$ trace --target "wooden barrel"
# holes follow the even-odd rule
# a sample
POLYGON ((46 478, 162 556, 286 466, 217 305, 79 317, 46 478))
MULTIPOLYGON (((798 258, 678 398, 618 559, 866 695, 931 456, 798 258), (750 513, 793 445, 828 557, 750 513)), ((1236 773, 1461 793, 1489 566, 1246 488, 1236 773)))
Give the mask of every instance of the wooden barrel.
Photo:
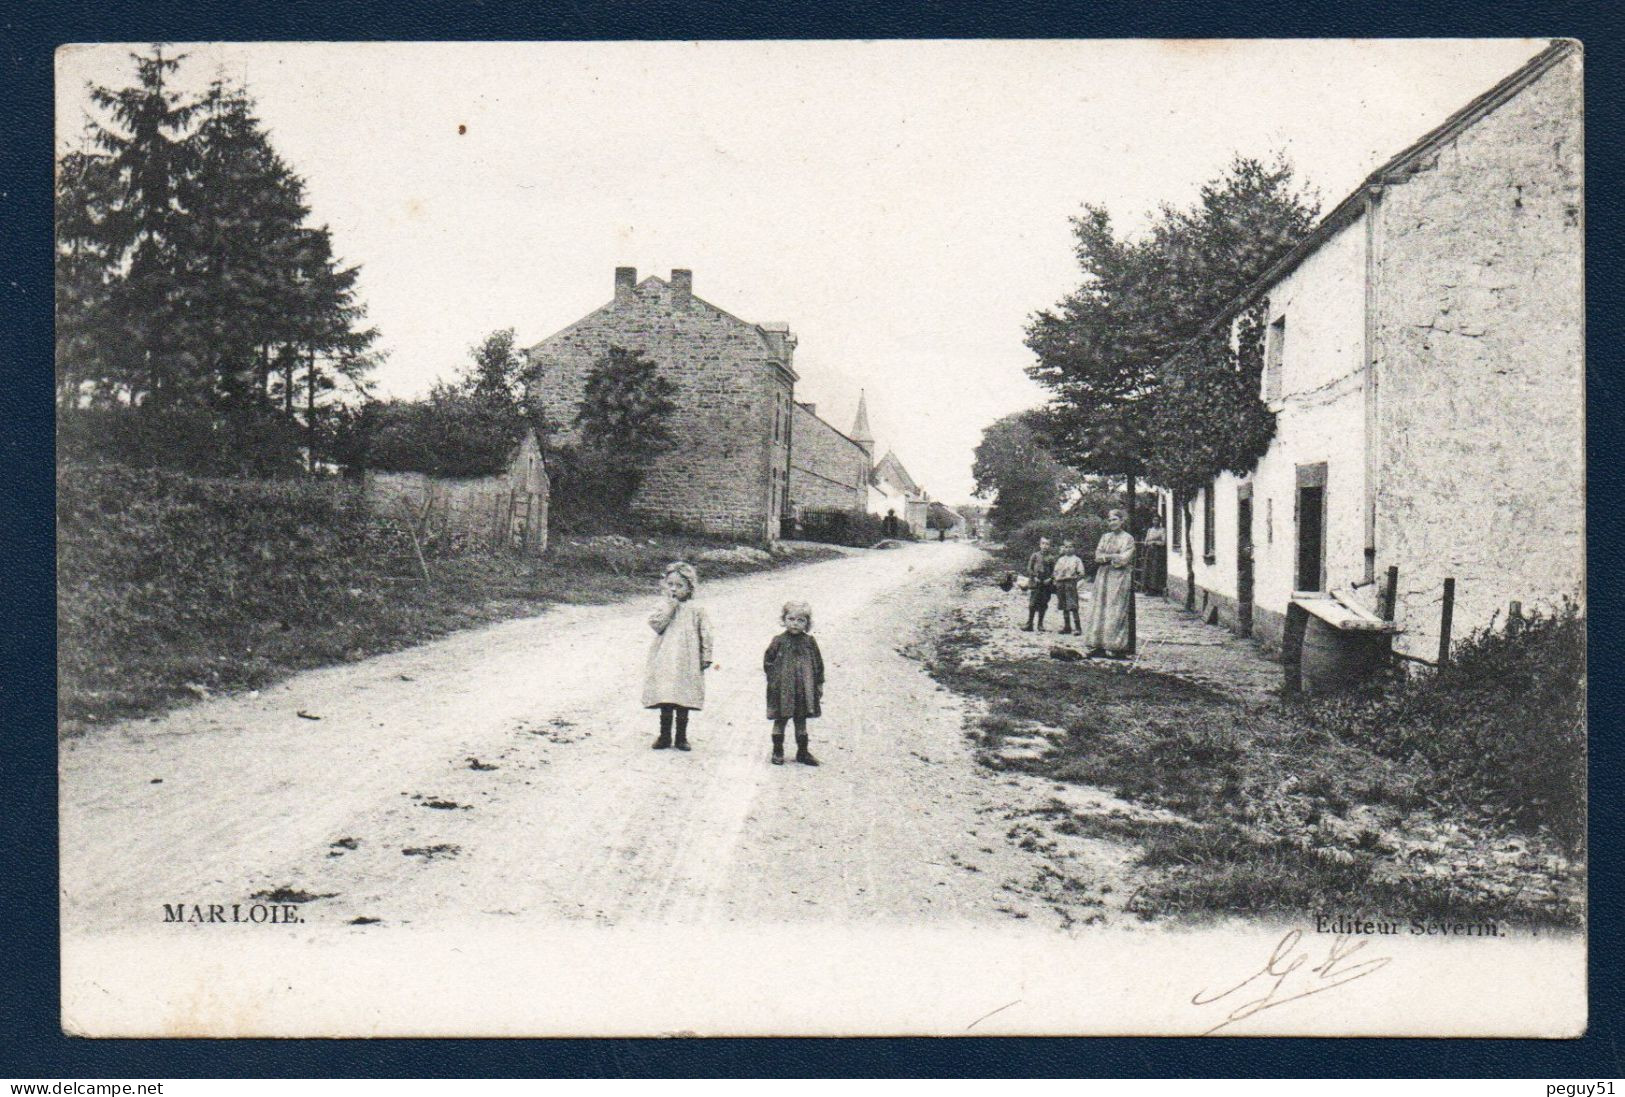
POLYGON ((1368 678, 1384 664, 1388 656, 1390 638, 1386 633, 1340 629, 1311 614, 1308 618, 1303 643, 1301 665, 1301 685, 1305 693, 1329 693, 1348 688, 1368 678))

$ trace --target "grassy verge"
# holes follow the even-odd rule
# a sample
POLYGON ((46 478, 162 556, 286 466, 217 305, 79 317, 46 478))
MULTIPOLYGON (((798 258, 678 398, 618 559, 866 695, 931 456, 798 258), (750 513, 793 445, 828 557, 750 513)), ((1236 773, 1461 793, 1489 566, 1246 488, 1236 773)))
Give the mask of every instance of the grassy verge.
POLYGON ((1137 847, 1146 882, 1130 909, 1143 916, 1303 915, 1324 912, 1564 926, 1580 923, 1583 872, 1548 835, 1523 833, 1496 814, 1478 815, 1470 805, 1440 800, 1441 775, 1423 755, 1386 756, 1326 729, 1301 709, 1279 702, 1252 705, 1167 674, 1032 657, 991 656, 982 650, 993 620, 971 608, 957 615, 935 645, 928 666, 939 681, 984 703, 973 731, 983 765, 1060 782, 1098 787, 1175 817, 1138 818, 1077 814, 1055 800, 1048 810, 1051 830, 1117 840, 1137 847), (1029 742, 1034 731, 1049 732, 1042 752, 1003 749, 1010 738, 1029 742))
POLYGON ((838 551, 804 550, 792 556, 695 560, 725 542, 670 534, 557 538, 545 556, 466 555, 427 559, 429 582, 401 578, 398 567, 381 567, 369 543, 366 516, 342 485, 209 480, 133 470, 69 468, 58 478, 58 702, 60 731, 72 735, 109 720, 154 713, 181 701, 267 685, 300 670, 396 650, 463 628, 533 614, 557 603, 607 603, 653 590, 665 562, 693 559, 707 580, 831 557, 838 551))

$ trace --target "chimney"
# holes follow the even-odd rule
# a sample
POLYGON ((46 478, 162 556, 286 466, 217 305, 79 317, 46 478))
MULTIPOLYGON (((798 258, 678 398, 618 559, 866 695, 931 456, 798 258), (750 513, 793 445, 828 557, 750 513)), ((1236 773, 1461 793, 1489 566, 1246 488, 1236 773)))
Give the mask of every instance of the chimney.
POLYGON ((680 308, 687 307, 692 296, 692 271, 688 269, 672 269, 670 283, 672 291, 673 305, 680 308))
POLYGON ((630 298, 636 285, 636 267, 622 266, 615 269, 615 288, 614 299, 619 302, 630 298))

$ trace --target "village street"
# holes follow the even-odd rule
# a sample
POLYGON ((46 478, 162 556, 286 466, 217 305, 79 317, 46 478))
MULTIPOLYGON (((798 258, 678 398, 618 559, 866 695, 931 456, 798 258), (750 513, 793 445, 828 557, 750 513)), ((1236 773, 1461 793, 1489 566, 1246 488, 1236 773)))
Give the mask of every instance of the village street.
MULTIPOLYGON (((1038 900, 1002 885, 1033 876, 1039 860, 1004 839, 1018 783, 979 774, 964 738, 961 704, 897 649, 948 608, 981 550, 953 543, 916 545, 720 582, 700 592, 716 626, 718 670, 709 676, 707 707, 692 720, 693 752, 650 751, 657 721, 637 704, 653 597, 613 606, 563 608, 363 662, 308 672, 256 695, 220 699, 64 742, 61 762, 63 923, 88 934, 161 925, 166 904, 248 904, 293 896, 306 932, 385 932, 394 925, 461 927, 480 920, 583 919, 603 924, 813 920, 988 921, 1049 914, 1038 900), (810 724, 821 767, 769 766, 760 661, 784 600, 809 599, 829 672, 824 718, 810 724)), ((265 933, 262 927, 226 925, 208 931, 265 933)))

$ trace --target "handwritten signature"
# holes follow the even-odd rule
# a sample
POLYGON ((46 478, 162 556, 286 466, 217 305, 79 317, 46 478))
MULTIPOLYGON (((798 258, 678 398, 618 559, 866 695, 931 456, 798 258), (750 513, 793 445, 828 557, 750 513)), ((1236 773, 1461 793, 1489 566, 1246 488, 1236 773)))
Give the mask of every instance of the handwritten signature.
POLYGON ((1219 992, 1201 991, 1191 998, 1192 1005, 1204 1006, 1228 999, 1233 1008, 1221 1022, 1203 1034, 1210 1035, 1228 1026, 1285 1003, 1326 992, 1373 974, 1391 962, 1390 956, 1355 958, 1371 942, 1339 934, 1332 940, 1328 954, 1322 962, 1309 968, 1310 949, 1298 950, 1303 931, 1291 930, 1280 940, 1261 969, 1235 985, 1219 992))

